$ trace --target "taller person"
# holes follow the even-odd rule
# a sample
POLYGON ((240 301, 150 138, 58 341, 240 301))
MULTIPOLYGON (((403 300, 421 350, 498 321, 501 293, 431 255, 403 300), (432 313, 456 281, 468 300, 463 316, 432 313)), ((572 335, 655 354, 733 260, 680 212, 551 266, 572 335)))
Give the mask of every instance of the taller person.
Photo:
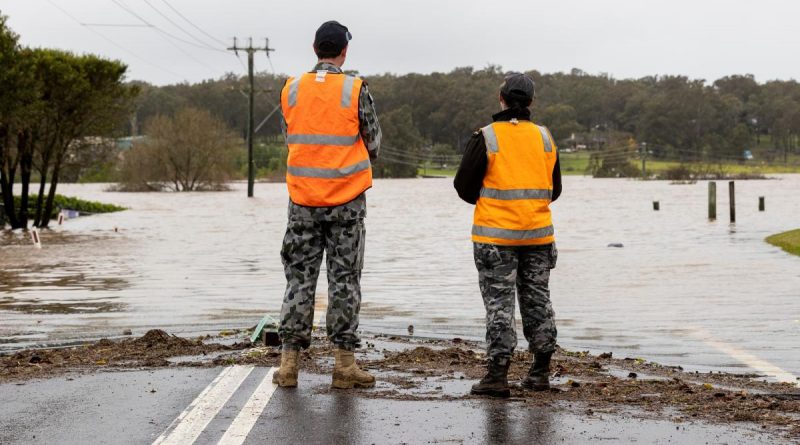
POLYGON ((529 108, 534 100, 535 84, 529 76, 519 73, 511 73, 506 76, 499 95, 502 111, 492 116, 494 122, 474 133, 468 144, 454 182, 458 195, 468 203, 476 204, 472 232, 475 263, 479 273, 479 284, 486 312, 486 338, 488 346, 488 370, 486 376, 471 388, 472 394, 508 397, 510 393, 507 377, 511 358, 517 343, 515 328, 515 295, 518 296, 524 334, 535 357, 527 377, 522 382, 523 387, 536 390, 549 389, 550 358, 555 349, 557 332, 549 291, 549 271, 555 267, 557 256, 550 206, 561 194, 561 177, 556 146, 548 130, 532 122, 529 108))
POLYGON ((327 259, 328 307, 326 319, 327 334, 335 349, 335 365, 332 378, 333 388, 374 387, 375 377, 357 367, 353 352, 360 342, 357 333, 361 300, 360 281, 365 245, 366 190, 372 186, 371 161, 378 156, 381 134, 372 98, 363 79, 343 73, 341 68, 346 59, 351 34, 346 27, 334 20, 322 24, 316 32, 313 47, 319 61, 312 71, 287 79, 281 93, 281 105, 288 156, 286 180, 290 197, 287 228, 281 253, 287 284, 281 312, 279 334, 282 341, 281 364, 272 381, 283 387, 297 387, 299 351, 310 346, 316 286, 324 251, 327 259))

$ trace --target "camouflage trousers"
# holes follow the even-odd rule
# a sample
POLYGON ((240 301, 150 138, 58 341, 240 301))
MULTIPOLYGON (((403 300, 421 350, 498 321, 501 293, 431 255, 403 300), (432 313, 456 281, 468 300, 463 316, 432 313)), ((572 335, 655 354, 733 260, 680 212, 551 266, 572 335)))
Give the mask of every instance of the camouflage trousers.
POLYGON ((299 350, 310 346, 313 323, 316 287, 324 252, 326 257, 328 288, 328 307, 326 317, 327 338, 339 348, 352 350, 359 346, 360 340, 357 334, 361 301, 360 281, 363 264, 365 237, 365 227, 364 222, 365 206, 349 205, 327 208, 309 208, 290 204, 289 219, 281 253, 287 284, 281 311, 279 333, 284 350, 299 350))
POLYGON ((486 339, 488 347, 487 354, 490 359, 510 358, 517 344, 515 320, 515 295, 519 300, 524 335, 529 344, 529 349, 535 353, 551 352, 555 349, 557 333, 554 313, 550 299, 549 282, 550 270, 555 267, 557 256, 555 244, 548 246, 501 246, 474 242, 474 258, 479 274, 479 283, 486 312, 486 339))

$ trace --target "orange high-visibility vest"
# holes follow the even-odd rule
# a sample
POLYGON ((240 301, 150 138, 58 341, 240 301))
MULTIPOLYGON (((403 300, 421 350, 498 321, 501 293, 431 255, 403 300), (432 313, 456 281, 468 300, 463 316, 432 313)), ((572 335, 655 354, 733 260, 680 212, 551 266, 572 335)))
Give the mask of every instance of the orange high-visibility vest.
POLYGON ((486 143, 488 160, 487 170, 475 209, 472 236, 474 242, 509 246, 550 244, 554 242, 554 231, 549 206, 553 189, 552 176, 557 157, 556 147, 548 130, 529 121, 513 121, 507 122, 496 122, 481 129, 486 143))
POLYGON ((372 172, 368 152, 360 135, 358 109, 362 79, 348 75, 319 71, 288 79, 281 93, 281 105, 286 124, 286 142, 289 147, 286 180, 291 200, 296 204, 315 207, 334 206, 344 204, 354 199, 372 186, 372 172))

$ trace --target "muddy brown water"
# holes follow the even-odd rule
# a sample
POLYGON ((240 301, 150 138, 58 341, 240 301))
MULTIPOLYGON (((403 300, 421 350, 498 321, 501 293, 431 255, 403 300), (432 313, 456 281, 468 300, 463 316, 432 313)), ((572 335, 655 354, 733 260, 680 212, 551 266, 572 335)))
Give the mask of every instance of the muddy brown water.
MULTIPOLYGON (((727 222, 727 186, 718 181, 718 221, 707 221, 706 181, 690 185, 566 176, 563 197, 553 205, 560 256, 551 283, 561 345, 571 350, 613 351, 615 357, 640 357, 689 369, 749 372, 766 369, 786 379, 800 374, 800 259, 762 242, 769 234, 800 227, 800 175, 784 175, 775 180, 737 181, 737 224, 727 222), (758 196, 765 196, 767 212, 758 212, 758 196), (654 213, 651 202, 658 200, 662 209, 654 213), (623 243, 623 248, 606 247, 611 243, 623 243)), ((246 199, 245 184, 235 184, 231 192, 162 194, 105 192, 106 185, 61 185, 59 193, 123 205, 130 211, 79 218, 42 234, 43 249, 33 249, 21 232, 0 235, 0 351, 116 335, 129 328, 138 335, 152 327, 186 335, 254 325, 264 312, 278 313, 285 285, 279 252, 285 226, 287 195, 284 184, 256 184, 256 198, 246 199)), ((450 179, 412 179, 408 180, 378 180, 368 194, 367 253, 363 282, 362 329, 373 332, 402 333, 412 324, 416 335, 480 339, 483 334, 483 311, 469 237, 472 207, 458 200, 450 179)), ((318 286, 318 297, 327 297, 323 269, 318 286)))

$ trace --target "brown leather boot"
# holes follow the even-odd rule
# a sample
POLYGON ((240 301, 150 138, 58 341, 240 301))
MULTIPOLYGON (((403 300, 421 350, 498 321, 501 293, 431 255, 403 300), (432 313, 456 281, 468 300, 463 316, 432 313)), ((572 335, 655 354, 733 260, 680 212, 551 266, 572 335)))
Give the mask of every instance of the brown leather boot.
POLYGON ((296 387, 298 379, 298 369, 297 362, 299 351, 286 350, 288 351, 282 351, 280 368, 274 372, 272 382, 279 385, 281 387, 296 387))
POLYGON ((371 388, 375 386, 375 378, 367 372, 360 369, 355 362, 354 352, 336 348, 334 352, 335 356, 335 364, 332 379, 332 387, 340 389, 361 388, 371 388))

